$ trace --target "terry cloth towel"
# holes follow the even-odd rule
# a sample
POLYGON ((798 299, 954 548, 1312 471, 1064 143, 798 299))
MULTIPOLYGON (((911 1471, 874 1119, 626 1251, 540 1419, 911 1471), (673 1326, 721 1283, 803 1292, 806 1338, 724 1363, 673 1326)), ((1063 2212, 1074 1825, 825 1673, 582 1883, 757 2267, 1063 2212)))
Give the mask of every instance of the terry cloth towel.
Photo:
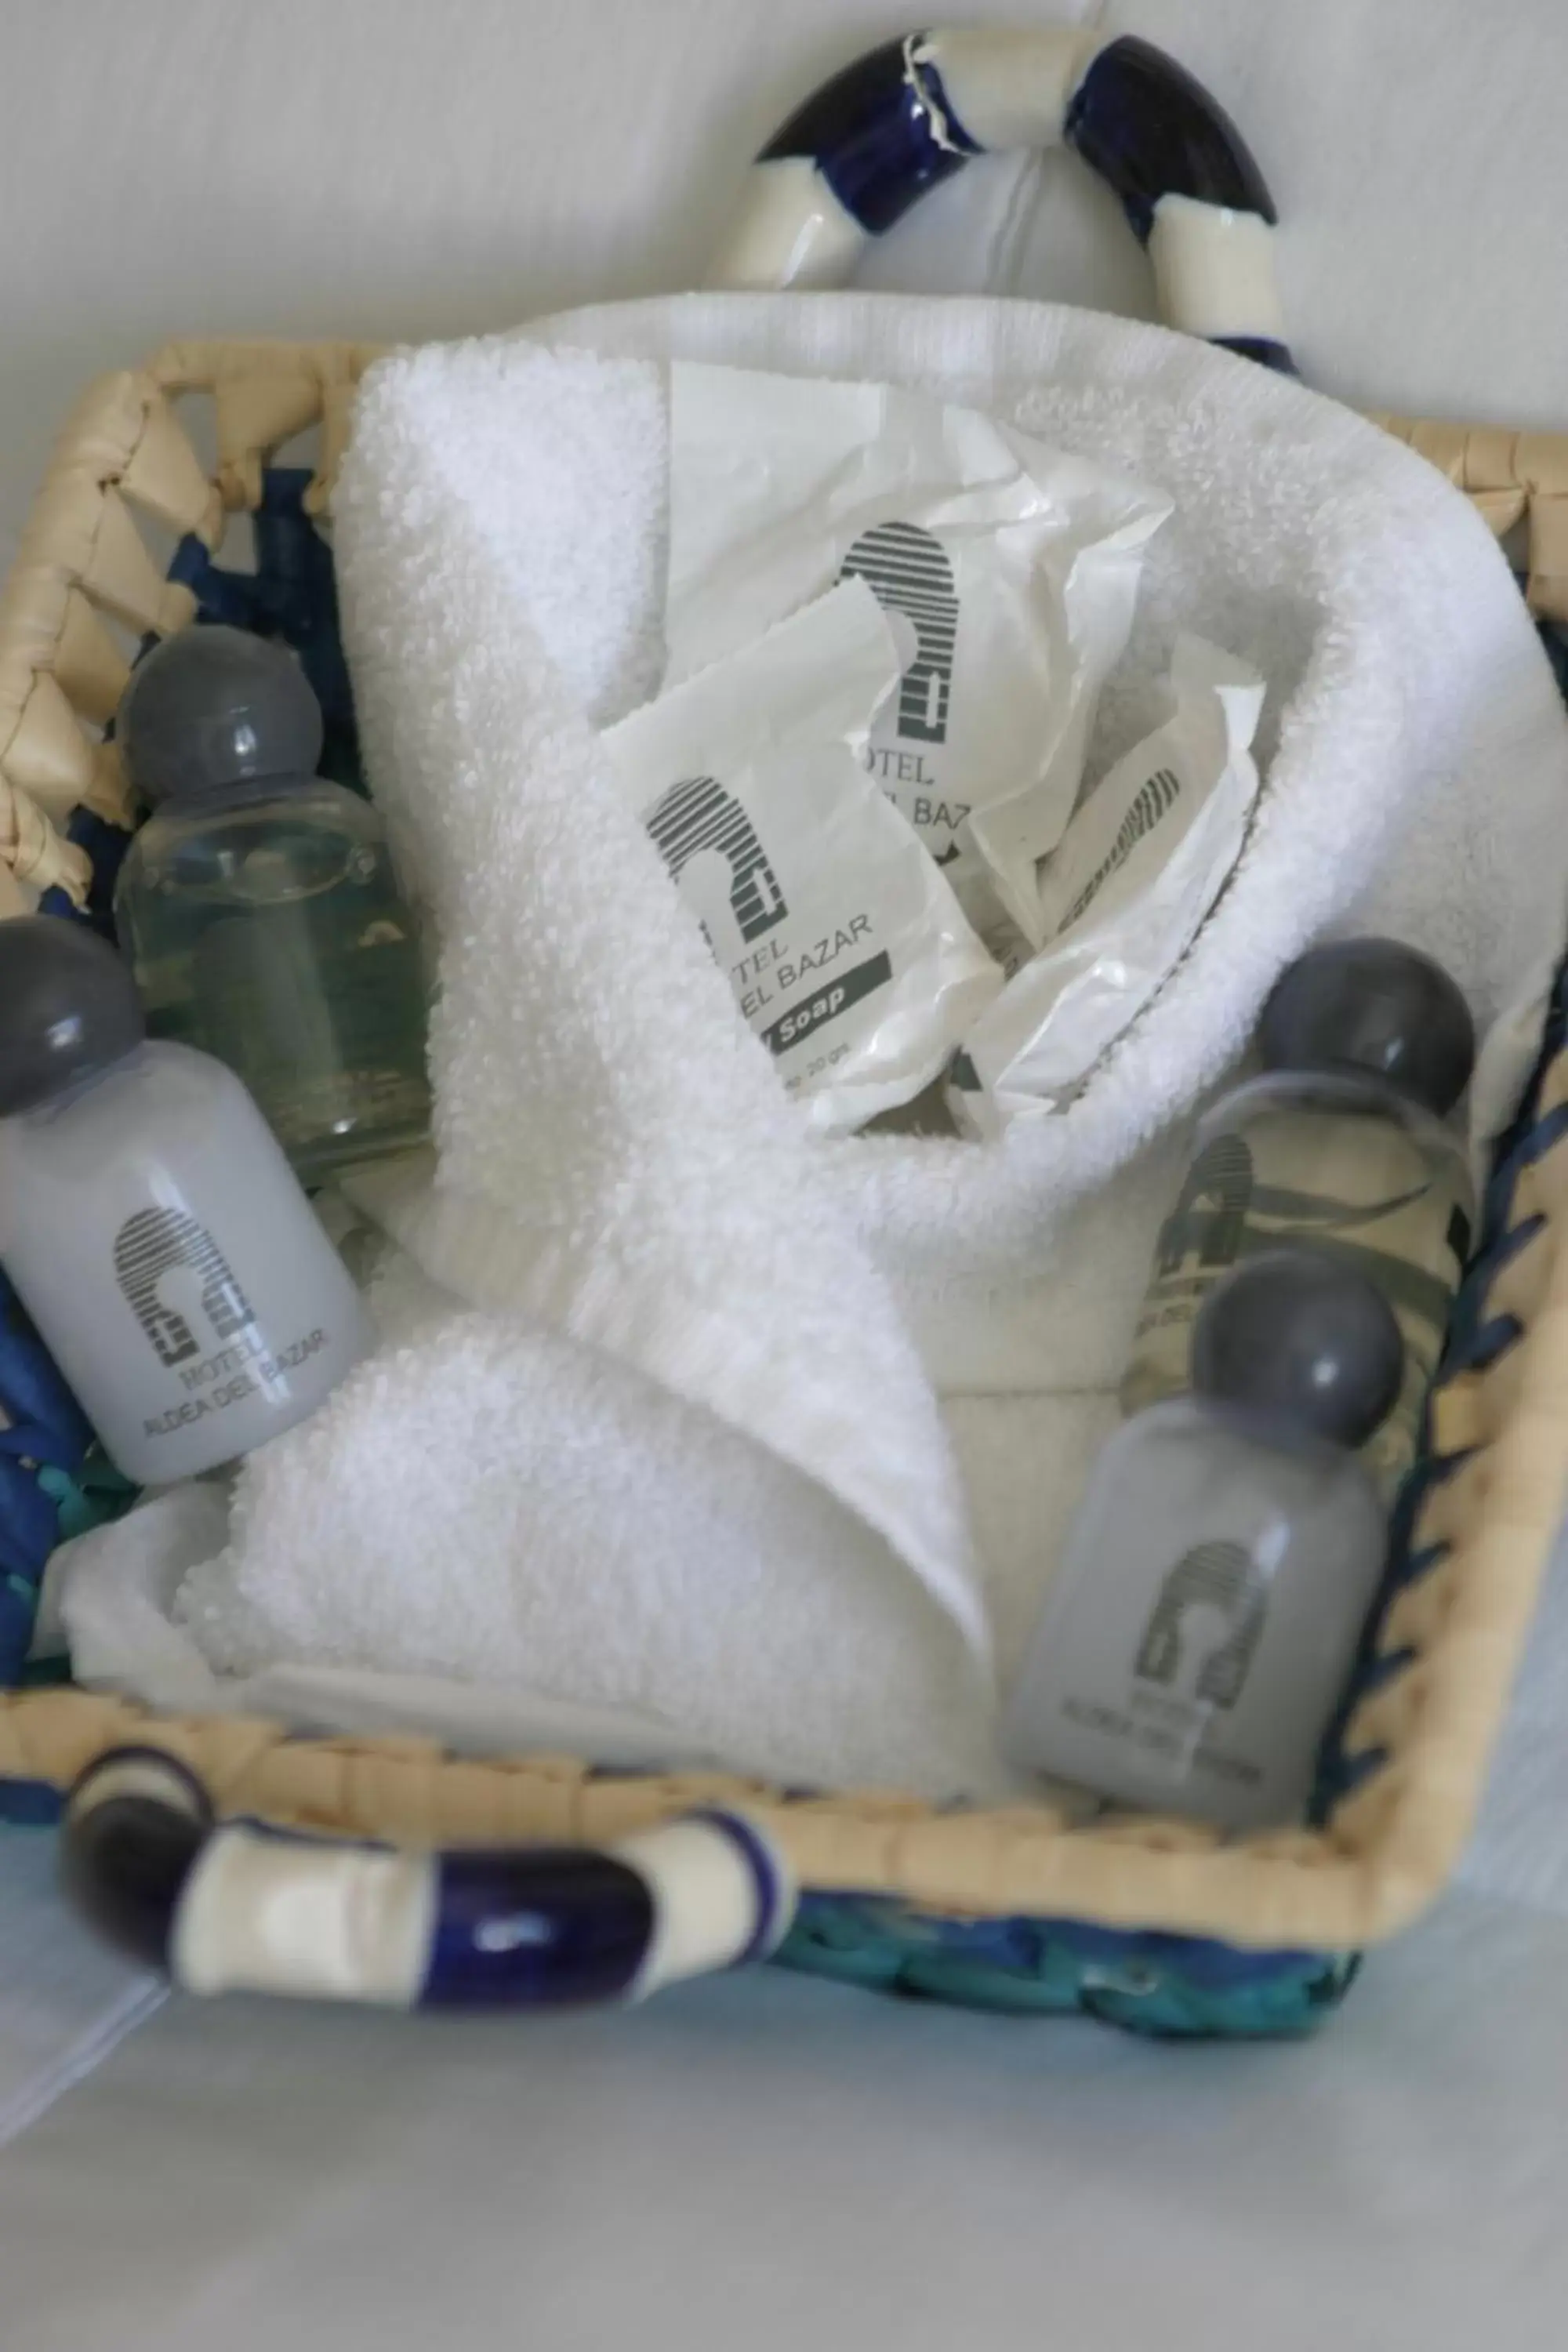
POLYGON ((566 315, 517 337, 395 356, 369 376, 335 506, 343 608, 371 773, 438 948, 441 993, 432 1030, 438 1156, 358 1179, 353 1199, 397 1244, 372 1294, 385 1341, 314 1420, 244 1465, 225 1529, 182 1528, 138 1587, 142 1633, 116 1625, 113 1574, 137 1523, 89 1538, 66 1582, 87 1669, 135 1686, 151 1610, 163 1647, 149 1682, 205 1677, 243 1703, 250 1676, 313 1673, 307 1718, 330 1719, 329 1682, 382 1672, 447 1690, 454 1732, 473 1701, 522 1738, 557 1735, 563 1706, 625 1710, 658 1743, 802 1780, 885 1779, 939 1792, 999 1788, 987 1647, 1008 1667, 1027 1631, 1089 1458, 1107 1430, 1155 1225, 1174 1188, 1192 1108, 1236 1063, 1272 977, 1325 929, 1386 929, 1439 955, 1488 1021, 1553 952, 1563 929, 1565 732, 1543 656, 1487 530, 1434 471, 1359 419, 1290 383, 1162 331, 1036 305, 837 296, 690 298, 566 315), (667 356, 910 383, 1143 476, 1173 495, 1178 512, 1152 547, 1134 641, 1105 701, 1095 767, 1145 731, 1176 630, 1190 627, 1256 663, 1271 685, 1260 743, 1266 782, 1241 867, 1185 961, 1067 1115, 1014 1128, 1001 1144, 808 1137, 609 772, 595 735, 658 687, 667 487, 667 356))

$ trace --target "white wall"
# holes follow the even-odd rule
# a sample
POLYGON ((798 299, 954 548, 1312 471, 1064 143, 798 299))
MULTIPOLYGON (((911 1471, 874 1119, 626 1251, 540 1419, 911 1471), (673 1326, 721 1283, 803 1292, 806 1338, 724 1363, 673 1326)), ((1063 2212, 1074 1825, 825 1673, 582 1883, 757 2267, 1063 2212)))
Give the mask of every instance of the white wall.
MULTIPOLYGON (((794 101, 858 47, 919 19, 918 0, 0 0, 0 559, 26 509, 59 417, 86 377, 186 332, 420 337, 497 327, 546 307, 692 283, 747 156, 794 101)), ((1114 0, 1102 17, 1166 42, 1226 99, 1260 154, 1284 213, 1281 266, 1294 339, 1314 381, 1354 397, 1568 425, 1568 310, 1561 257, 1568 205, 1562 95, 1568 87, 1568 12, 1558 0, 1515 0, 1492 11, 1425 0, 1114 0)), ((1148 277, 1113 205, 1060 156, 1044 171, 987 163, 939 191, 876 257, 872 273, 888 283, 978 286, 1146 308, 1148 277)), ((1094 18, 1094 0, 942 0, 946 18, 1094 18)))

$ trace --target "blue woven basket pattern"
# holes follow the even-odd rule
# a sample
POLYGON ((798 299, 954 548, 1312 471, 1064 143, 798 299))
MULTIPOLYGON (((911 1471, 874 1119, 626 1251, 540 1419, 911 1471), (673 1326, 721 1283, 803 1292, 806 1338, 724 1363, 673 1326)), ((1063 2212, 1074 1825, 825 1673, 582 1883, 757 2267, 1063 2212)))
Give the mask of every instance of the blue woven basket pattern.
MULTIPOLYGON (((1084 2012, 1133 2030, 1161 2035, 1280 2035, 1310 2032, 1342 1997, 1356 1973, 1357 1955, 1245 1951, 1205 1939, 1103 1929, 1075 1922, 1018 1918, 969 1922, 930 1918, 889 1899, 807 1895, 780 1958, 787 1964, 859 1982, 991 2008, 1084 2012)), ((1481 1369, 1521 1337, 1515 1318, 1491 1314, 1488 1302, 1495 1276, 1538 1227, 1537 1218, 1512 1224, 1513 1202, 1521 1171, 1568 1134, 1568 1106, 1540 1116, 1541 1088, 1547 1066, 1568 1038, 1568 966, 1556 974, 1537 1062, 1516 1118, 1498 1144, 1482 1212, 1476 1253, 1456 1304, 1441 1379, 1481 1369)), ((1384 1650, 1379 1632, 1394 1599, 1442 1558, 1441 1548, 1415 1549, 1411 1536, 1423 1495, 1457 1465, 1424 1451, 1394 1515, 1389 1565, 1350 1690, 1325 1742, 1313 1811, 1320 1823, 1381 1767, 1383 1751, 1350 1748, 1345 1728, 1358 1701, 1413 1663, 1409 1652, 1384 1650)))

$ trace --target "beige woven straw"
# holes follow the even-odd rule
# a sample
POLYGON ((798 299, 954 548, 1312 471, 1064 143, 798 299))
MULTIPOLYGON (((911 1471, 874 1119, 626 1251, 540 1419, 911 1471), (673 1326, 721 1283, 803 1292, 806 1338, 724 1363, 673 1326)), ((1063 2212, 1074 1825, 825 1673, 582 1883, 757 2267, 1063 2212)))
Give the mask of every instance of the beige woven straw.
MULTIPOLYGON (((1348 1950, 1397 1931, 1439 1890, 1467 1839, 1563 1506, 1568 1446, 1568 1138, 1531 1166, 1517 1189, 1514 1225, 1544 1220, 1493 1281, 1488 1310, 1518 1318, 1522 1337, 1486 1370, 1453 1379, 1434 1400, 1436 1452, 1467 1458, 1424 1503, 1415 1543, 1446 1546, 1440 1560, 1395 1601, 1382 1640, 1415 1659, 1352 1717, 1349 1748, 1385 1750, 1386 1760, 1322 1832, 1294 1831, 1226 1843, 1194 1823, 1135 1817, 1071 1828, 1046 1806, 943 1812, 885 1791, 791 1799, 725 1776, 613 1777, 569 1758, 459 1760, 413 1739, 294 1739, 275 1724, 232 1717, 155 1719, 116 1699, 68 1690, 0 1696, 0 1776, 66 1786, 96 1753, 127 1739, 157 1742, 197 1768, 223 1807, 282 1822, 433 1845, 549 1838, 600 1840, 701 1801, 742 1803, 776 1833, 806 1887, 895 1895, 927 1912, 1054 1916, 1215 1937, 1240 1946, 1348 1950)), ((374 346, 254 343, 171 345, 144 369, 107 377, 89 390, 65 428, 0 603, 0 915, 26 910, 53 884, 81 898, 89 866, 64 829, 77 805, 123 819, 125 783, 99 731, 117 705, 138 639, 191 619, 191 592, 167 583, 150 540, 192 533, 215 549, 228 512, 258 503, 264 458, 310 425, 321 428, 310 507, 321 509, 346 436, 353 388, 374 346), (211 396, 216 460, 204 466, 174 404, 193 393, 211 396)), ((1500 533, 1528 522, 1532 609, 1568 621, 1568 437, 1383 418, 1377 420, 1444 469, 1500 533)), ((1568 1052, 1546 1074, 1542 1111, 1568 1104, 1568 1052)))

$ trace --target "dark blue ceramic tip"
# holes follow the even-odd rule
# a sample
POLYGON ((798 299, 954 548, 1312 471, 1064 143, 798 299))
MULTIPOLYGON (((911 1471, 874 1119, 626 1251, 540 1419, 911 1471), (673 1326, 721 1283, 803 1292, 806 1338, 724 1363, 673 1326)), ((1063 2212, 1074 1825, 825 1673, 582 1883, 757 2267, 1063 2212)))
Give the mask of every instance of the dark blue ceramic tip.
POLYGON ((171 1929, 179 1898, 213 1825, 213 1808, 205 1788, 184 1766, 157 1748, 127 1747, 110 1750, 87 1768, 69 1792, 60 1843, 60 1881, 72 1905, 106 1941, 142 1964, 167 1971, 171 1929))

